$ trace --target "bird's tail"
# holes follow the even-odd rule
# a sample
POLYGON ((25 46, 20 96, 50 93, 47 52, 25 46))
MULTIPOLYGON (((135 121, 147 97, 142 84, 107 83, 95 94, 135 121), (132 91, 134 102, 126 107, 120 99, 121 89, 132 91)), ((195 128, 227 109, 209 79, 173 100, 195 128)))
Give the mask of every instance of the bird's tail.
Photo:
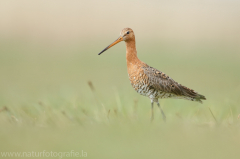
POLYGON ((202 100, 206 100, 205 96, 201 95, 202 94, 197 94, 197 96, 193 99, 196 101, 202 103, 202 100))
POLYGON ((199 94, 193 90, 188 88, 184 86, 182 86, 182 92, 185 97, 187 97, 187 99, 194 101, 196 101, 202 103, 202 100, 206 100, 206 97, 203 95, 199 94))

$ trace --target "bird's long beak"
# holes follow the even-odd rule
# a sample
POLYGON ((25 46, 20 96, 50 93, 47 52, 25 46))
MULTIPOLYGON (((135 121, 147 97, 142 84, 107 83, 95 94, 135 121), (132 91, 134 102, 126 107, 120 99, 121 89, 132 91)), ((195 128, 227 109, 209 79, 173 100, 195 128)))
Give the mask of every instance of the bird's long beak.
POLYGON ((101 51, 98 55, 100 55, 107 50, 118 43, 122 41, 123 41, 123 39, 121 35, 118 39, 111 44, 101 51))

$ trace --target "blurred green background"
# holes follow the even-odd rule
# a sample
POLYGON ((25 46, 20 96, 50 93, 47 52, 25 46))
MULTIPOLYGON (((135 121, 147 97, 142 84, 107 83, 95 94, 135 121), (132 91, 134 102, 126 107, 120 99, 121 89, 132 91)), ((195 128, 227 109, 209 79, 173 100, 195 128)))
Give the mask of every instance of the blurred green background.
POLYGON ((10 0, 0 0, 0 7, 0 144, 0 152, 40 152, 44 151, 67 152, 73 151, 78 152, 87 152, 87 158, 197 158, 239 158, 240 138, 240 107, 240 83, 240 2, 236 0, 213 0, 193 1, 189 0, 177 1, 129 1, 125 0, 119 1, 101 0, 78 1, 54 0, 50 1, 10 0), (165 73, 178 82, 206 96, 207 100, 200 104, 185 100, 167 99, 159 100, 167 118, 167 123, 163 122, 160 111, 155 107, 155 120, 150 123, 150 102, 148 98, 139 95, 132 88, 128 79, 125 56, 125 45, 123 41, 100 56, 96 55, 119 36, 119 32, 126 27, 131 27, 135 32, 138 55, 141 60, 165 73))

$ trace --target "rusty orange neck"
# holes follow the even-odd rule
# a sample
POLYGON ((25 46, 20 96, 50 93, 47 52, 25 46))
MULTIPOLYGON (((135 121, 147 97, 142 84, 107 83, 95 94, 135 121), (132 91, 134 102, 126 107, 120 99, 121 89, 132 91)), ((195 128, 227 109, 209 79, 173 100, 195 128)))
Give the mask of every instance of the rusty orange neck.
POLYGON ((125 42, 126 44, 126 53, 127 65, 129 68, 130 64, 135 64, 139 62, 140 61, 137 56, 137 52, 135 43, 135 39, 131 40, 125 42))

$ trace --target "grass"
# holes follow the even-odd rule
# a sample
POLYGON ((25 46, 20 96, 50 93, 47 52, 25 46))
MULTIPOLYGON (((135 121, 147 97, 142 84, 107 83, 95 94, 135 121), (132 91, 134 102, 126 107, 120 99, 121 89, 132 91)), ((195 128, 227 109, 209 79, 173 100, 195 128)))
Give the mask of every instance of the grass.
POLYGON ((239 70, 240 66, 239 61, 239 47, 231 48, 224 44, 212 46, 205 44, 190 47, 186 44, 179 44, 172 48, 170 44, 155 44, 137 45, 139 58, 150 65, 159 69, 180 83, 193 89, 206 96, 207 100, 202 104, 182 100, 166 99, 159 101, 167 117, 167 123, 163 122, 160 112, 155 105, 155 120, 150 123, 150 102, 148 98, 139 95, 132 89, 127 76, 124 44, 120 44, 109 50, 100 56, 96 54, 109 43, 104 41, 94 47, 87 42, 83 43, 64 45, 53 45, 49 46, 27 42, 10 42, 2 41, 0 48, 0 70, 1 74, 0 83, 0 147, 1 151, 32 152, 52 151, 57 152, 83 151, 87 153, 88 158, 192 158, 196 159, 209 158, 239 158, 240 129, 239 108, 240 79, 239 70))

